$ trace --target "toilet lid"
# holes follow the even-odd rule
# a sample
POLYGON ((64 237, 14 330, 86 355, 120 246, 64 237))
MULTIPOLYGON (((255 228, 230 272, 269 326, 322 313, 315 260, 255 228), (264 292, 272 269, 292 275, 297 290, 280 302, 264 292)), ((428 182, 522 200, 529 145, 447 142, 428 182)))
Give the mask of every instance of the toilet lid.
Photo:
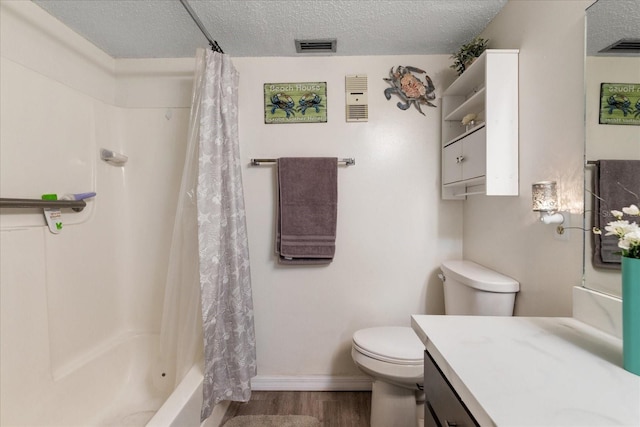
POLYGON ((415 365, 423 363, 425 349, 424 345, 415 333, 410 327, 376 327, 356 331, 353 336, 353 343, 356 350, 369 357, 385 362, 404 365, 415 365))

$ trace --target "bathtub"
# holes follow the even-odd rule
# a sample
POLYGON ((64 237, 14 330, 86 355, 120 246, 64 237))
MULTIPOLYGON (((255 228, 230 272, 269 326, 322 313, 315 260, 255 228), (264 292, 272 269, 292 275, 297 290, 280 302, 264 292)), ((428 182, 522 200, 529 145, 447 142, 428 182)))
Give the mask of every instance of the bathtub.
POLYGON ((214 407, 212 415, 200 425, 200 412, 202 401, 203 369, 202 361, 194 365, 176 388, 162 405, 151 419, 146 425, 146 427, 195 427, 199 426, 204 427, 219 427, 226 410, 231 402, 222 402, 214 407))
MULTIPOLYGON (((2 425, 13 426, 96 426, 141 427, 145 426, 162 427, 197 427, 201 425, 199 418, 202 399, 202 363, 195 364, 177 387, 172 391, 162 383, 161 373, 153 371, 160 337, 154 334, 136 334, 130 333, 114 339, 82 358, 49 375, 38 375, 38 382, 32 384, 19 369, 5 369, 2 376, 3 388, 2 425)), ((202 423, 202 427, 218 427, 229 403, 216 406, 211 417, 202 423)), ((34 375, 41 371, 34 364, 34 375)), ((21 354, 22 359, 29 358, 29 354, 21 354)))
MULTIPOLYGON (((170 390, 168 385, 163 383, 163 377, 155 368, 159 339, 158 335, 142 334, 128 337, 88 365, 100 365, 99 369, 107 375, 119 377, 120 381, 114 381, 113 393, 107 398, 112 400, 87 425, 99 427, 116 426, 139 427, 219 427, 229 402, 216 406, 211 416, 201 424, 200 415, 202 400, 203 362, 196 363, 174 390, 170 390)), ((103 384, 105 379, 93 377, 94 385, 103 384)))

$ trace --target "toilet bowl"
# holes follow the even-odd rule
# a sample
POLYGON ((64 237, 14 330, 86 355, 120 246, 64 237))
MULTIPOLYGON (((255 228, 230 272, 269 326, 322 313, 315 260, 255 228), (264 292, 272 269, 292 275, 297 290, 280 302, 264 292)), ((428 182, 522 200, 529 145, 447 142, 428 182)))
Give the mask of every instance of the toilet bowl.
POLYGON ((423 359, 424 345, 410 327, 375 327, 356 331, 353 336, 352 355, 354 362, 363 372, 372 377, 371 427, 404 427, 416 425, 418 416, 422 411, 422 406, 424 402, 424 394, 422 390, 423 378, 423 359))
MULTIPOLYGON (((410 327, 376 327, 358 330, 354 333, 352 343, 352 358, 357 367, 372 378, 372 393, 370 427, 412 427, 420 425, 424 414, 423 372, 424 345, 410 327)), ((470 261, 462 260, 454 260, 442 262, 440 278, 444 282, 445 314, 470 315, 512 316, 514 307, 515 295, 519 290, 519 283, 513 279, 470 261)))

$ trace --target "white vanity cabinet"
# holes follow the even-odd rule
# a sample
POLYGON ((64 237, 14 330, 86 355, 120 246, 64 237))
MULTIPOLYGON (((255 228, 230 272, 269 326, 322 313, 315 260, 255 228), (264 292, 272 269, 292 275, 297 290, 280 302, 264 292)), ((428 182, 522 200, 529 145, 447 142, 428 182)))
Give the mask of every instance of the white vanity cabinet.
POLYGON ((465 199, 467 195, 476 194, 511 196, 518 196, 518 50, 490 49, 484 52, 473 64, 444 91, 442 98, 442 199, 465 199), (475 125, 468 130, 461 122, 467 114, 476 114, 475 125))

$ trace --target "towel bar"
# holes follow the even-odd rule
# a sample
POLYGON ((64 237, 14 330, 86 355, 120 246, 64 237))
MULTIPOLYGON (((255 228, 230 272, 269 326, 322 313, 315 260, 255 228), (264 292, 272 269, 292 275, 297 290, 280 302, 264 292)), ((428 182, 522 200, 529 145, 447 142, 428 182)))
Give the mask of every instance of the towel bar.
MULTIPOLYGON (((263 158, 265 159, 251 159, 250 165, 255 166, 259 166, 263 164, 275 164, 277 161, 277 159, 269 159, 263 158)), ((340 159, 339 158, 338 163, 342 163, 347 166, 351 166, 355 165, 355 158, 343 158, 345 159, 340 159)))

